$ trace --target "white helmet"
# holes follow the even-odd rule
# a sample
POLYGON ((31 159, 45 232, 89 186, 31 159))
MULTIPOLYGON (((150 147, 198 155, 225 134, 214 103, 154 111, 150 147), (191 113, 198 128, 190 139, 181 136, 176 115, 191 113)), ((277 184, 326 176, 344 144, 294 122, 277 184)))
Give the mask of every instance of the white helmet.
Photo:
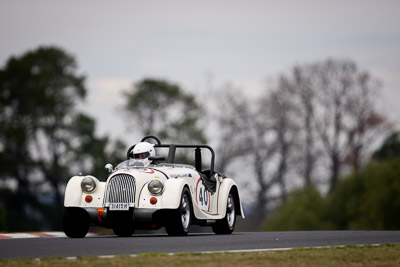
POLYGON ((155 152, 154 145, 147 142, 141 142, 137 144, 136 144, 132 152, 133 156, 133 158, 138 159, 145 159, 149 157, 150 156, 155 156, 155 152))

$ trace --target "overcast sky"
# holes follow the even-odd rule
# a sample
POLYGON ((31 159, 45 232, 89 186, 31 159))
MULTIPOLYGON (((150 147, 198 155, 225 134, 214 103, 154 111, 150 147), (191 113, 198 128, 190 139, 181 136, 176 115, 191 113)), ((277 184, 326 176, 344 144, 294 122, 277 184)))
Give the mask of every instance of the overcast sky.
POLYGON ((383 81, 382 105, 388 117, 400 123, 400 1, 337 0, 327 1, 320 0, 308 1, 258 1, 254 0, 240 1, 170 1, 166 0, 154 1, 102 1, 74 0, 62 1, 0 0, 0 67, 4 67, 6 60, 11 56, 18 56, 41 45, 57 45, 76 57, 79 65, 79 72, 87 75, 88 98, 82 108, 97 119, 100 133, 107 133, 131 143, 137 142, 127 132, 118 108, 123 102, 121 91, 145 77, 163 78, 180 85, 187 90, 197 93, 205 88, 205 83, 211 76, 214 84, 219 85, 229 82, 244 90, 259 92, 265 88, 265 80, 288 70, 294 65, 322 61, 328 58, 351 59, 362 69, 383 81))

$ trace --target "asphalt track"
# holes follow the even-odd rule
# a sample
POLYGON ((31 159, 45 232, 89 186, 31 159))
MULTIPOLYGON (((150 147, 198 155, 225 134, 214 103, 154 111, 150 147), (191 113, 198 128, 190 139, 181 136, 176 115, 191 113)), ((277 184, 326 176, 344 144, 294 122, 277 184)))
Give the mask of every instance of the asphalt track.
POLYGON ((105 256, 125 254, 130 255, 148 252, 163 253, 196 252, 230 251, 280 249, 304 247, 315 247, 393 243, 400 243, 400 231, 305 231, 303 232, 235 232, 231 235, 197 234, 190 234, 184 237, 171 237, 163 234, 149 235, 137 235, 127 238, 119 238, 115 236, 94 236, 81 239, 73 239, 65 237, 35 238, 0 239, 0 258, 5 259, 54 257, 73 257, 89 255, 105 256))

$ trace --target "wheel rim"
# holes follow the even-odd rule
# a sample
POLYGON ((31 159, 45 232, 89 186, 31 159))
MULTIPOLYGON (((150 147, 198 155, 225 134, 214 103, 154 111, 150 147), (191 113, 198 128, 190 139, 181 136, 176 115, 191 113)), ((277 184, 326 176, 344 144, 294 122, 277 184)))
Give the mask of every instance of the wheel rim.
POLYGON ((183 228, 186 229, 189 227, 190 221, 190 208, 188 198, 186 194, 182 197, 181 204, 181 219, 183 228))
POLYGON ((227 205, 227 212, 226 216, 229 227, 230 228, 232 228, 234 226, 235 220, 235 208, 234 203, 233 196, 230 194, 228 198, 227 205))

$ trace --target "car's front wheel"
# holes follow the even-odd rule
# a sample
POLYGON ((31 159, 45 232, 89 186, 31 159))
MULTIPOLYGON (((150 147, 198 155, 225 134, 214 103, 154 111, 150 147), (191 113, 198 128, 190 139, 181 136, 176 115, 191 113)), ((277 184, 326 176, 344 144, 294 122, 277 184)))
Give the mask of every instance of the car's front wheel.
POLYGON ((89 217, 86 211, 82 209, 76 208, 67 208, 64 210, 63 221, 63 228, 65 235, 71 238, 81 238, 85 237, 89 230, 90 223, 89 221, 89 217))
POLYGON ((236 220, 235 203, 235 199, 233 194, 231 190, 228 196, 227 203, 226 215, 223 219, 219 220, 217 220, 215 224, 212 227, 214 233, 219 234, 231 234, 233 231, 235 227, 236 220))
POLYGON ((191 202, 189 190, 185 187, 182 193, 181 198, 180 205, 178 209, 174 210, 168 223, 166 226, 166 230, 168 235, 172 235, 177 236, 187 235, 189 231, 192 219, 192 215, 191 202))

